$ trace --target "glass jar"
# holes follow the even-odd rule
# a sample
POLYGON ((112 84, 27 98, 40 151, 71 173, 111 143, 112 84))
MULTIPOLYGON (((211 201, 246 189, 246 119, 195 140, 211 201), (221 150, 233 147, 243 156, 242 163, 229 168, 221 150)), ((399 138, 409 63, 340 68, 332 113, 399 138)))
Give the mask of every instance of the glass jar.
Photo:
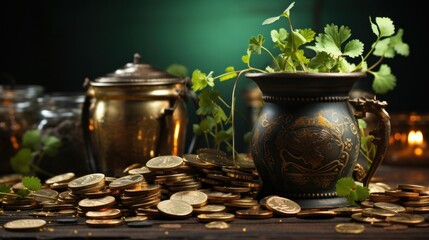
POLYGON ((52 174, 60 174, 68 172, 74 172, 77 176, 89 173, 86 160, 86 154, 85 150, 81 124, 81 117, 82 107, 84 100, 84 93, 74 92, 59 92, 46 95, 38 99, 40 110, 41 120, 38 125, 40 131, 42 136, 53 136, 57 137, 61 140, 62 144, 57 154, 53 157, 44 156, 39 165, 40 168, 52 174))
POLYGON ((37 85, 20 85, 12 86, 0 85, 0 174, 5 174, 12 173, 13 171, 10 165, 10 158, 14 156, 21 146, 22 138, 23 134, 28 130, 33 129, 39 121, 37 98, 43 95, 44 87, 37 85))

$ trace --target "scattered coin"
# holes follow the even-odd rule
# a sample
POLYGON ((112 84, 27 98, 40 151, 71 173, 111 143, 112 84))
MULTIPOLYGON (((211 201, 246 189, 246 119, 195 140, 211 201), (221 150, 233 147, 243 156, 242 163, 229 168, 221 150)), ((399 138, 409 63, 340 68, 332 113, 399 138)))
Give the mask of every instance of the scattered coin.
POLYGON ((377 222, 381 222, 384 220, 382 219, 371 217, 364 217, 363 218, 362 213, 354 213, 356 214, 352 214, 351 217, 354 220, 359 222, 372 223, 370 224, 377 222))
POLYGON ((88 219, 85 221, 88 226, 93 227, 112 227, 117 226, 122 224, 124 222, 120 219, 88 219))
POLYGON ((387 217, 386 220, 388 222, 403 224, 410 225, 421 223, 425 221, 424 217, 420 215, 414 214, 403 213, 399 213, 394 216, 387 217))
POLYGON ((227 209, 226 208, 224 205, 220 205, 210 204, 209 205, 205 205, 201 207, 197 208, 193 208, 193 212, 197 214, 204 213, 210 213, 223 212, 227 209))
POLYGON ((406 208, 402 206, 397 204, 391 203, 381 202, 378 202, 374 203, 374 205, 375 207, 383 209, 392 211, 397 213, 401 212, 405 212, 406 208))
POLYGON ((105 180, 104 179, 105 175, 101 173, 95 173, 91 174, 85 175, 84 176, 77 178, 73 180, 68 183, 68 187, 71 189, 76 189, 88 188, 92 186, 94 186, 105 180))
POLYGON ((67 172, 69 173, 60 174, 45 180, 45 184, 50 185, 55 183, 59 183, 68 182, 75 178, 75 173, 71 172, 67 172))
POLYGON ((340 208, 331 209, 331 211, 334 211, 338 217, 339 216, 350 217, 351 215, 355 213, 359 213, 362 212, 363 209, 358 207, 338 207, 340 208))
POLYGON ((193 209, 191 205, 190 204, 183 201, 175 200, 164 200, 157 204, 157 209, 163 214, 169 217, 176 218, 186 218, 190 216, 191 216, 193 209))
POLYGON ((229 224, 225 222, 221 221, 213 221, 211 222, 210 222, 206 224, 205 225, 206 228, 211 229, 225 229, 229 228, 229 224))
POLYGON ((121 216, 121 211, 118 209, 108 209, 104 211, 90 211, 86 212, 86 216, 87 218, 96 219, 110 219, 117 218, 121 216))
POLYGON ((54 212, 44 211, 38 211, 40 212, 35 212, 29 213, 29 216, 44 217, 54 217, 58 216, 58 214, 54 212))
POLYGON ((236 216, 240 218, 251 219, 263 219, 270 218, 273 216, 273 212, 257 207, 252 208, 239 210, 236 211, 236 216))
POLYGON ((124 189, 129 188, 140 183, 144 181, 144 177, 141 175, 138 174, 134 175, 130 175, 119 178, 115 180, 109 184, 109 188, 112 190, 120 190, 124 189))
POLYGON ((129 174, 133 175, 134 174, 138 174, 143 175, 151 173, 151 172, 146 166, 142 166, 144 167, 129 170, 128 173, 129 174))
POLYGON ((126 217, 122 220, 125 220, 123 221, 127 223, 132 222, 145 221, 149 218, 146 216, 129 216, 131 217, 126 217))
POLYGON ((168 155, 164 156, 159 156, 151 159, 146 163, 146 167, 150 170, 171 170, 180 167, 183 163, 183 159, 180 157, 171 155, 168 155))
POLYGON ((397 213, 393 211, 379 208, 367 208, 363 210, 361 214, 364 217, 371 217, 383 219, 390 216, 395 216, 393 215, 397 214, 397 213))
POLYGON ((326 219, 333 218, 337 215, 336 214, 334 211, 324 210, 305 210, 298 212, 296 215, 297 218, 308 219, 326 219))
POLYGON ((385 222, 375 222, 371 224, 371 226, 376 227, 385 227, 393 225, 391 224, 393 223, 385 222))
POLYGON ((59 194, 57 191, 51 189, 45 188, 47 189, 40 189, 34 192, 33 197, 34 195, 34 199, 38 202, 51 201, 56 201, 59 194))
POLYGON ((207 204, 208 196, 204 193, 200 191, 181 191, 173 194, 170 197, 171 200, 180 200, 188 203, 193 207, 201 207, 207 204))
POLYGON ((136 163, 132 164, 124 169, 123 172, 123 173, 128 174, 129 174, 129 171, 135 169, 140 168, 143 166, 139 163, 136 163))
POLYGON ((105 196, 107 197, 91 199, 87 198, 82 200, 78 202, 79 207, 85 210, 94 210, 102 208, 104 208, 112 206, 115 202, 115 198, 112 196, 105 196))
POLYGON ((342 224, 337 224, 335 227, 336 232, 340 233, 353 234, 358 234, 364 232, 365 228, 365 226, 361 224, 351 223, 340 223, 342 224))
POLYGON ((266 205, 267 209, 268 209, 279 215, 284 215, 288 216, 293 215, 301 211, 301 209, 300 205, 293 201, 289 199, 277 196, 271 196, 273 197, 269 197, 266 201, 266 205))
POLYGON ((220 212, 222 213, 213 213, 201 214, 197 215, 198 220, 201 222, 222 221, 226 222, 233 221, 235 217, 235 215, 231 213, 226 213, 220 212))
POLYGON ((12 231, 32 231, 37 230, 45 226, 48 223, 44 220, 40 219, 18 219, 20 220, 16 220, 10 221, 4 224, 3 227, 4 229, 12 231))

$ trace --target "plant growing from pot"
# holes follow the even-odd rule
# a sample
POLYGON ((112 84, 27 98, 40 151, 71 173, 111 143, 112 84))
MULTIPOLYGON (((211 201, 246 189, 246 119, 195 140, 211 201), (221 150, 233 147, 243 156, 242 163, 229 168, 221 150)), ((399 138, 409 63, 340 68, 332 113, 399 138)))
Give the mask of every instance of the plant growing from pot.
POLYGON ((274 54, 264 45, 266 39, 260 34, 250 38, 246 54, 242 58, 245 68, 238 70, 231 66, 226 68, 225 73, 215 76, 213 72, 205 73, 197 69, 192 74, 193 90, 200 93, 198 114, 205 117, 194 129, 196 133, 213 136, 218 143, 232 137, 231 148, 235 157, 234 125, 235 117, 235 90, 239 79, 243 74, 257 83, 263 94, 265 104, 252 132, 251 154, 263 182, 263 187, 259 196, 275 194, 296 199, 304 206, 312 207, 323 206, 340 206, 367 198, 367 187, 364 192, 359 186, 349 185, 355 181, 337 181, 343 178, 350 179, 355 167, 360 149, 373 161, 371 167, 362 178, 363 186, 368 186, 370 180, 384 157, 390 132, 389 116, 384 109, 386 103, 371 99, 361 99, 349 100, 349 92, 354 83, 369 74, 374 76, 373 87, 376 93, 384 93, 395 88, 396 79, 388 65, 382 63, 385 58, 394 58, 397 54, 405 56, 409 55, 409 46, 401 40, 404 32, 401 28, 395 34, 395 27, 392 20, 386 17, 369 18, 369 26, 376 39, 368 51, 364 52, 364 45, 359 39, 351 39, 351 31, 348 27, 331 24, 326 25, 323 32, 318 34, 309 28, 297 29, 293 27, 291 16, 292 3, 280 15, 266 19, 262 24, 267 25, 284 18, 287 22, 287 28, 272 29, 271 38, 278 53, 274 54), (361 136, 356 118, 363 118, 368 111, 378 117, 378 127, 368 136, 361 136), (221 82, 235 77, 235 82, 232 91, 232 101, 230 105, 224 102, 215 88, 217 79, 221 82), (253 56, 262 54, 263 51, 272 58, 272 64, 263 68, 254 67, 251 63, 253 56), (379 60, 372 64, 367 61, 371 55, 379 56, 379 60), (337 196, 345 196, 350 197, 346 202, 337 196), (228 116, 221 106, 224 106, 230 110, 228 116), (336 191, 337 182, 340 188, 346 191, 336 191), (366 137, 363 142, 359 137, 366 137), (360 188, 359 193, 353 191, 360 188))

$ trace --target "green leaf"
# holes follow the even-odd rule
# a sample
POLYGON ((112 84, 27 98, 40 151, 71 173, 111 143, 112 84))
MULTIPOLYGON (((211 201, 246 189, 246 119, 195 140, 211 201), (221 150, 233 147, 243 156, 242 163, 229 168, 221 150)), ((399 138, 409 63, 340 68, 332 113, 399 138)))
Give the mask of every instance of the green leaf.
POLYGON ((314 39, 316 33, 311 29, 309 28, 305 29, 302 29, 298 30, 301 35, 305 38, 307 43, 312 42, 314 39))
POLYGON ((221 77, 220 76, 220 81, 223 81, 231 79, 236 77, 237 75, 233 66, 228 66, 225 70, 225 71, 227 74, 221 77))
POLYGON ((317 72, 330 72, 331 70, 334 66, 335 62, 332 58, 328 53, 322 51, 317 53, 316 56, 311 59, 308 65, 311 69, 317 70, 317 72))
POLYGON ((198 103, 199 107, 197 111, 198 116, 199 115, 212 115, 217 110, 215 109, 219 107, 215 102, 215 98, 216 100, 220 95, 219 91, 208 89, 204 89, 198 97, 198 103))
POLYGON ((282 15, 288 18, 290 17, 290 11, 294 6, 295 2, 292 2, 284 11, 282 15))
POLYGON ((249 49, 251 53, 260 54, 261 54, 261 48, 265 40, 263 36, 260 34, 256 37, 251 37, 249 41, 249 44, 248 49, 249 49))
POLYGON ((288 35, 286 30, 284 28, 280 28, 279 31, 275 30, 275 29, 270 32, 271 38, 274 43, 281 42, 282 42, 286 39, 287 35, 288 35))
POLYGON ((47 136, 42 139, 43 145, 43 152, 44 150, 47 156, 52 157, 56 155, 62 145, 62 143, 60 139, 54 136, 47 136))
POLYGON ((243 136, 243 141, 246 143, 250 143, 252 135, 252 133, 253 132, 250 131, 246 132, 243 136))
POLYGON ((396 85, 396 78, 391 72, 391 70, 389 66, 383 63, 380 67, 378 72, 373 71, 369 72, 374 75, 374 80, 372 86, 376 94, 383 94, 393 89, 396 85))
POLYGON ((392 20, 390 18, 386 17, 376 17, 376 19, 375 20, 377 25, 380 32, 380 37, 385 37, 392 36, 395 32, 395 27, 392 20))
POLYGON ((274 73, 275 71, 272 67, 268 66, 264 69, 269 73, 274 73))
POLYGON ((12 169, 17 173, 26 174, 30 173, 30 165, 32 161, 33 158, 31 149, 27 148, 21 148, 16 154, 14 157, 12 157, 10 161, 12 169))
POLYGON ((217 145, 219 145, 223 142, 227 142, 232 139, 232 127, 231 127, 226 130, 223 130, 219 131, 215 139, 217 145))
POLYGON ((243 55, 241 59, 244 64, 249 64, 250 60, 250 55, 243 55))
POLYGON ((367 128, 367 124, 365 120, 363 119, 358 119, 358 124, 360 129, 364 129, 367 128))
POLYGON ((280 19, 280 16, 274 16, 276 17, 271 17, 264 20, 262 24, 262 25, 266 25, 271 24, 275 22, 280 19))
POLYGON ((409 54, 409 45, 406 43, 404 43, 402 38, 404 33, 404 31, 403 29, 399 29, 397 33, 393 36, 390 39, 390 45, 394 48, 395 52, 403 56, 408 56, 409 54))
POLYGON ((378 26, 374 23, 373 22, 370 16, 369 18, 371 26, 371 28, 374 34, 378 37, 380 34, 379 29, 378 31, 378 26))
POLYGON ((339 57, 339 56, 343 55, 341 48, 342 43, 346 41, 351 35, 351 32, 349 28, 345 26, 338 27, 337 25, 333 24, 327 24, 324 30, 326 32, 323 34, 319 34, 316 38, 316 43, 314 49, 319 52, 323 51, 335 57, 339 57))
POLYGON ((355 200, 359 201, 363 201, 369 197, 370 193, 369 188, 358 185, 356 185, 356 191, 357 199, 355 200))
POLYGON ((193 132, 198 135, 202 135, 201 134, 210 132, 216 125, 216 123, 214 119, 211 117, 209 116, 205 118, 198 124, 194 124, 193 127, 193 132))
POLYGON ((19 197, 27 197, 29 195, 30 191, 28 188, 22 188, 18 190, 17 195, 19 195, 19 197))
POLYGON ((336 184, 336 189, 337 195, 341 197, 345 197, 349 195, 351 191, 355 188, 356 185, 354 180, 350 177, 345 177, 340 179, 339 179, 336 184))
POLYGON ((39 147, 41 134, 40 130, 29 130, 25 132, 23 136, 23 147, 29 148, 37 151, 38 145, 39 147))
POLYGON ((297 48, 306 43, 307 42, 306 38, 297 31, 293 31, 292 34, 294 38, 294 43, 296 48, 297 48))
POLYGON ((26 176, 22 178, 22 182, 25 187, 32 191, 36 191, 41 189, 42 185, 40 179, 36 177, 32 176, 26 176))
POLYGON ((295 52, 295 56, 294 57, 299 61, 304 63, 305 64, 309 63, 311 61, 307 58, 306 58, 304 54, 305 54, 304 51, 305 50, 299 49, 301 50, 298 50, 295 52))
POLYGON ((171 64, 171 65, 167 67, 166 72, 174 76, 181 78, 187 77, 188 75, 188 68, 187 70, 186 66, 179 64, 171 64))
POLYGON ((383 56, 387 58, 393 58, 395 55, 395 51, 393 47, 391 46, 390 41, 391 43, 391 38, 386 38, 384 39, 379 41, 375 47, 375 49, 373 53, 373 55, 378 56, 383 56))
POLYGON ((360 41, 356 39, 350 41, 345 45, 343 54, 352 58, 357 57, 362 55, 364 48, 364 44, 360 41))
MULTIPOLYGON (((5 184, 1 184, 3 185, 0 185, 0 193, 6 193, 10 193, 10 187, 5 184)), ((1 197, 1 194, 0 195, 1 197)))
POLYGON ((351 191, 346 197, 350 206, 357 206, 356 200, 358 199, 357 192, 355 191, 351 191))
POLYGON ((195 92, 196 92, 203 89, 208 85, 212 87, 214 86, 214 81, 212 75, 211 77, 212 72, 210 72, 208 76, 204 73, 197 69, 193 71, 192 78, 192 83, 193 83, 192 87, 195 92))

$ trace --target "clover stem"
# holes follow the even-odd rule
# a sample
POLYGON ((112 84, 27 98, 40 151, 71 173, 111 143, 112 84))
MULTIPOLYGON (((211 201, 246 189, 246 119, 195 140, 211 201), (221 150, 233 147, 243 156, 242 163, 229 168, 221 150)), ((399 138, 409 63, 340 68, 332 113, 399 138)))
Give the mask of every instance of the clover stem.
POLYGON ((354 72, 362 68, 362 65, 366 60, 373 52, 374 51, 376 46, 380 40, 381 37, 379 36, 377 36, 377 39, 375 43, 373 44, 371 49, 370 50, 365 56, 362 60, 352 71, 353 72, 354 72))
POLYGON ((263 46, 261 46, 262 49, 268 53, 273 60, 277 66, 279 69, 280 67, 280 65, 276 59, 268 49, 263 46))
POLYGON ((371 71, 380 64, 382 64, 380 63, 384 60, 384 56, 381 56, 377 62, 372 65, 372 66, 367 69, 367 71, 371 72, 369 71, 371 71))

